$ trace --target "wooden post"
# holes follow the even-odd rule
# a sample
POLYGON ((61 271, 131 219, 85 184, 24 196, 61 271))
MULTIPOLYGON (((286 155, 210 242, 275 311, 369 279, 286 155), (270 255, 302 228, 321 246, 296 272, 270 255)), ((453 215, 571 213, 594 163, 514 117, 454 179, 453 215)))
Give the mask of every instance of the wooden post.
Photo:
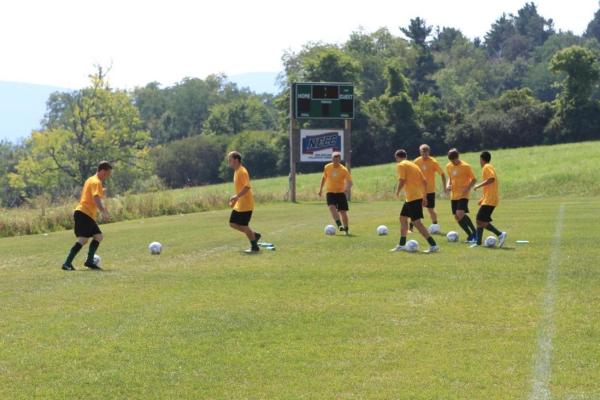
MULTIPOLYGON (((344 155, 343 155, 345 162, 346 167, 350 173, 351 169, 351 125, 352 120, 344 120, 344 129, 343 133, 344 137, 344 155)), ((348 200, 351 200, 351 188, 347 194, 348 200)))

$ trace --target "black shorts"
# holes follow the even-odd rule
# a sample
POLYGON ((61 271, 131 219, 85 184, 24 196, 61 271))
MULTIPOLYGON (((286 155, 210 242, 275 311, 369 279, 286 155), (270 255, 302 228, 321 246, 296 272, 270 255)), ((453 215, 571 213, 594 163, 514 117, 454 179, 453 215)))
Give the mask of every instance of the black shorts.
POLYGON ((78 210, 74 211, 74 232, 76 237, 81 237, 90 238, 94 236, 102 233, 96 221, 86 214, 78 210))
POLYGON ((435 208, 435 204, 436 194, 434 193, 427 193, 427 204, 426 208, 432 209, 435 208))
POLYGON ((409 218, 413 221, 423 219, 423 205, 422 207, 423 199, 418 199, 409 202, 405 202, 402 208, 400 215, 409 218))
POLYGON ((248 226, 250 222, 252 215, 252 211, 239 212, 235 210, 232 210, 229 222, 235 224, 242 226, 248 226))
POLYGON ((455 215, 458 210, 462 210, 466 213, 469 213, 468 204, 469 199, 463 198, 464 199, 455 200, 451 200, 451 202, 452 214, 455 215))
POLYGON ((476 219, 477 221, 486 222, 491 222, 492 220, 491 216, 495 208, 495 206, 487 205, 482 205, 479 209, 476 219))
POLYGON ((327 205, 329 206, 334 205, 337 209, 339 211, 348 211, 349 209, 347 198, 345 193, 334 193, 328 192, 326 195, 327 205))

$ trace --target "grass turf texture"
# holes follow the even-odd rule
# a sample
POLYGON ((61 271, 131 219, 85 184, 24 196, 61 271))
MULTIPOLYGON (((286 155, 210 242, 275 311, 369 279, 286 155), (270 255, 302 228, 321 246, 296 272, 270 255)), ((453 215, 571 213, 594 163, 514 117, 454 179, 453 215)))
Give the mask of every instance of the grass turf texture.
MULTIPOLYGON (((74 239, 70 232, 0 239, 0 399, 118 398, 239 399, 354 399, 371 398, 517 399, 531 396, 539 333, 544 323, 544 299, 559 204, 565 204, 556 286, 549 388, 554 398, 600 398, 600 274, 597 267, 600 205, 596 199, 556 199, 503 201, 494 215, 498 227, 510 231, 509 249, 470 249, 464 244, 453 244, 438 236, 443 252, 432 255, 387 252, 397 243, 399 201, 351 203, 351 237, 325 237, 321 228, 330 221, 324 204, 280 204, 258 207, 253 222, 266 241, 275 242, 278 250, 257 255, 241 254, 248 242, 227 227, 228 211, 218 211, 117 223, 104 226, 106 239, 99 249, 106 272, 63 272, 58 269, 74 239), (149 256, 146 245, 155 239, 163 242, 164 250, 161 256, 149 256), (390 236, 379 237, 374 232, 379 223, 390 227, 390 236), (528 239, 530 245, 514 245, 515 239, 528 239)), ((450 217, 447 199, 437 205, 443 231, 460 230, 450 217)), ((84 256, 80 253, 75 264, 80 270, 84 256)), ((424 249, 426 243, 419 235, 412 234, 424 249)))
MULTIPOLYGON (((580 196, 600 196, 600 180, 596 179, 596 171, 600 161, 600 141, 492 151, 492 161, 500 177, 502 198, 542 197, 571 195, 580 196)), ((187 213, 225 208, 232 193, 232 186, 230 182, 223 184, 109 198, 108 202, 113 221, 130 220, 146 217, 187 213)), ((0 237, 54 231, 72 227, 72 214, 75 201, 60 207, 50 207, 42 211, 39 206, 35 209, 22 209, 0 210, 0 237)), ((388 164, 352 169, 354 179, 353 196, 354 200, 394 200, 395 164, 388 164)), ((288 177, 252 180, 256 202, 263 203, 279 202, 285 199, 288 188, 288 177)), ((321 173, 299 175, 297 181, 297 196, 300 201, 315 201, 321 173)), ((466 153, 460 157, 471 164, 478 179, 481 175, 479 164, 479 153, 466 153)), ((436 157, 444 169, 447 162, 446 155, 436 157)), ((107 190, 110 197, 110 181, 107 190)))

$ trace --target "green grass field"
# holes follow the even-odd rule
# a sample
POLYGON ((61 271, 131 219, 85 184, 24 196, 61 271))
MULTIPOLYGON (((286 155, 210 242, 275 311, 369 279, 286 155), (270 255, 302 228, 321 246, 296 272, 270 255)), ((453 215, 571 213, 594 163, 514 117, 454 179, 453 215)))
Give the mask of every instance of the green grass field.
MULTIPOLYGON (((596 177, 597 167, 600 163, 600 141, 493 151, 492 161, 501 178, 503 198, 553 197, 562 196, 600 196, 600 181, 596 177)), ((231 194, 231 183, 126 196, 108 199, 114 220, 133 220, 143 217, 188 213, 226 208, 227 200, 231 194)), ((24 208, 7 210, 0 210, 0 237, 55 231, 71 227, 75 200, 58 207, 51 207, 45 210, 24 208)), ((384 165, 356 168, 352 171, 355 182, 353 194, 355 200, 366 201, 394 200, 395 169, 393 163, 384 165)), ((253 180, 254 195, 259 203, 276 203, 287 199, 288 177, 253 180)), ((299 174, 297 181, 297 193, 299 201, 315 201, 321 174, 299 174)), ((478 153, 467 153, 461 156, 475 168, 476 176, 480 176, 478 153)), ((438 156, 439 163, 444 167, 447 162, 446 156, 438 156)), ((110 182, 107 190, 110 197, 110 182)))
MULTIPOLYGON (((320 203, 259 205, 252 223, 267 241, 275 242, 278 250, 247 256, 240 251, 247 245, 242 235, 227 228, 227 210, 137 220, 104 225, 106 239, 99 250, 105 269, 104 273, 82 270, 83 254, 75 261, 79 271, 67 273, 58 269, 74 239, 71 232, 0 239, 0 399, 561 399, 600 399, 600 247, 596 242, 600 234, 600 203, 596 197, 504 200, 495 214, 497 226, 510 232, 507 249, 470 249, 464 244, 450 244, 440 237, 441 253, 432 255, 387 252, 397 241, 399 201, 352 202, 351 209, 352 237, 327 237, 321 232, 328 219, 327 209, 320 203), (165 250, 161 256, 149 256, 146 246, 152 240, 162 241, 165 250), (390 237, 377 237, 374 229, 381 223, 390 227, 390 237), (515 245, 516 238, 530 240, 529 245, 515 245)), ((460 229, 451 220, 446 199, 438 206, 443 231, 460 229)), ((574 171, 564 169, 565 180, 574 171)), ((425 240, 413 234, 424 247, 425 240)))

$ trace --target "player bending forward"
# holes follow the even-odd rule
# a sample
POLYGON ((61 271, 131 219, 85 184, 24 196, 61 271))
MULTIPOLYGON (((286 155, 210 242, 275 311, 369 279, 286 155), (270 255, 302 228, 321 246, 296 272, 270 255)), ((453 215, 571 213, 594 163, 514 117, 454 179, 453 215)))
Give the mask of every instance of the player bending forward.
POLYGON ((402 208, 400 215, 401 235, 399 244, 389 251, 395 252, 406 250, 406 238, 408 230, 408 220, 411 219, 414 225, 427 241, 431 247, 424 253, 433 253, 440 250, 436 243, 422 223, 423 215, 423 207, 427 205, 427 181, 420 168, 414 163, 407 160, 407 154, 405 150, 401 149, 396 151, 395 155, 398 181, 396 196, 400 197, 400 192, 404 188, 406 196, 406 200, 402 208))
POLYGON ((494 167, 490 164, 491 158, 491 154, 485 151, 480 154, 480 164, 482 168, 482 182, 474 186, 474 191, 483 187, 483 196, 479 202, 480 208, 477 214, 476 220, 477 228, 477 236, 476 243, 472 247, 480 246, 482 244, 483 230, 487 229, 496 235, 499 239, 498 243, 499 247, 503 246, 507 237, 507 233, 499 230, 491 224, 492 220, 491 216, 495 208, 499 202, 499 193, 498 189, 499 185, 498 179, 494 167))
POLYGON ((99 246, 103 239, 103 235, 96 221, 97 211, 100 210, 105 221, 109 219, 109 213, 102 200, 104 196, 104 191, 102 182, 110 177, 112 170, 110 163, 106 161, 101 161, 98 166, 96 174, 86 180, 81 193, 80 201, 74 212, 74 231, 77 241, 71 249, 62 267, 64 271, 74 271, 75 269, 72 264, 75 257, 90 238, 93 238, 89 246, 87 259, 84 264, 85 267, 95 270, 101 269, 94 261, 95 254, 99 246))

